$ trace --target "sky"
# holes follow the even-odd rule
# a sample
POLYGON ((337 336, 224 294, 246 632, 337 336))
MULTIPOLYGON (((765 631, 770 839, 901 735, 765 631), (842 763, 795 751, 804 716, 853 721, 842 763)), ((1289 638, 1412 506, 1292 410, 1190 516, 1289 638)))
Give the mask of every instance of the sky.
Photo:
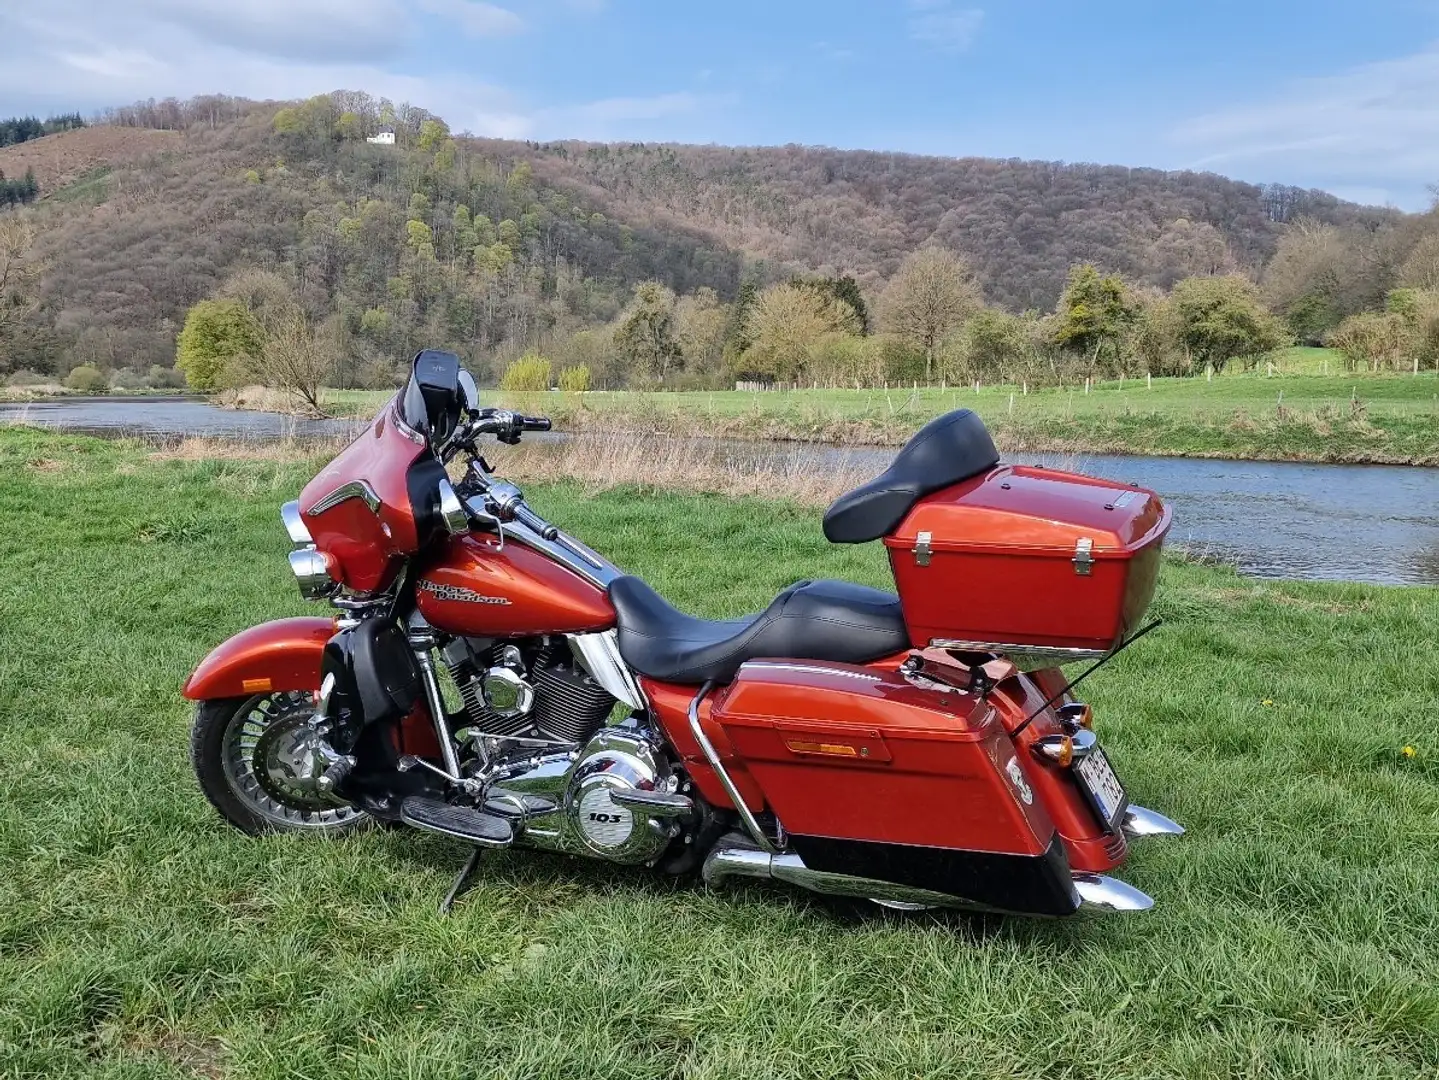
POLYGON ((1439 0, 777 0, 145 0, 0 0, 0 115, 94 110, 146 98, 216 93, 282 100, 343 88, 410 101, 477 135, 519 138, 669 141, 759 145, 796 143, 956 156, 1012 157, 1212 171, 1242 179, 1319 187, 1360 202, 1427 208, 1439 168, 1439 0))

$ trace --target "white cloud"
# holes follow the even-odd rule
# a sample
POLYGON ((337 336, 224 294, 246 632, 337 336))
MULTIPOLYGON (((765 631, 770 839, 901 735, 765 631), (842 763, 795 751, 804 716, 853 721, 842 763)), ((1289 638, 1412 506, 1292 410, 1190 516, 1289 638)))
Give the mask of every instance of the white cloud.
POLYGON ((910 0, 909 6, 916 13, 908 18, 906 25, 911 38, 941 51, 959 53, 970 48, 978 34, 984 19, 984 11, 976 8, 952 8, 948 0, 910 0))
POLYGON ((1257 178, 1312 177, 1311 183, 1364 195, 1366 201, 1392 199, 1404 207, 1417 208, 1426 204, 1425 187, 1439 178, 1439 44, 1412 55, 1360 66, 1335 75, 1294 81, 1267 99, 1198 116, 1179 124, 1170 135, 1173 144, 1191 156, 1186 165, 1257 178))
POLYGON ((475 0, 417 0, 418 6, 427 13, 451 19, 469 36, 478 38, 510 35, 525 29, 525 23, 517 14, 505 8, 475 0))

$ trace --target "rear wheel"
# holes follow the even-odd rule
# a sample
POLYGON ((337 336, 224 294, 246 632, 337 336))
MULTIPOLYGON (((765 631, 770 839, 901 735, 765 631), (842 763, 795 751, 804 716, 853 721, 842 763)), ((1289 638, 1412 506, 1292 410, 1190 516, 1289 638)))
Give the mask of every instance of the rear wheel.
POLYGON ((361 828, 371 819, 362 811, 319 790, 315 782, 315 750, 307 723, 314 709, 311 695, 301 692, 281 692, 252 697, 204 701, 198 708, 192 732, 191 757, 201 788, 218 811, 235 826, 252 835, 280 831, 338 834, 361 828))

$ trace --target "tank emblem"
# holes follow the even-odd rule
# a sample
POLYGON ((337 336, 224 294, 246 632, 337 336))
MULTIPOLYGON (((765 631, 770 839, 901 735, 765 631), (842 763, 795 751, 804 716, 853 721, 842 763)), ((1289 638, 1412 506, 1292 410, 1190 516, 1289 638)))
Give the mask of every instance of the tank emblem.
POLYGON ((441 600, 492 605, 509 605, 513 602, 507 598, 483 595, 465 587, 435 582, 428 580, 421 580, 418 587, 430 593, 441 600))
POLYGON ((1008 775, 1023 802, 1027 805, 1033 804, 1033 793, 1024 776, 1021 768, 1016 758, 1011 757, 1005 767, 1008 775))

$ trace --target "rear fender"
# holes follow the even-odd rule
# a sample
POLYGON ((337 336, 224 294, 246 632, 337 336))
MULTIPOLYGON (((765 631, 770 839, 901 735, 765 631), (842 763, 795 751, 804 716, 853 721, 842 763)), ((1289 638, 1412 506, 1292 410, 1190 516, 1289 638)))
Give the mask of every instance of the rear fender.
POLYGON ((182 695, 190 700, 209 700, 285 691, 316 691, 320 688, 323 654, 326 643, 336 632, 335 622, 329 618, 297 617, 263 623, 238 633, 215 648, 202 660, 185 684, 182 695))

